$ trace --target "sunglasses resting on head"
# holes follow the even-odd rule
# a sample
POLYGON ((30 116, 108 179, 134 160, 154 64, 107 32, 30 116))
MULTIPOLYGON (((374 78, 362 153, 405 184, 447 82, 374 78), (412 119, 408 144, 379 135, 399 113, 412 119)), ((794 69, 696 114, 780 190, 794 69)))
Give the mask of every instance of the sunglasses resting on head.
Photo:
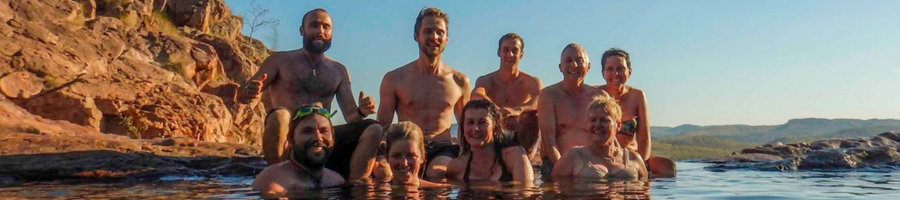
POLYGON ((305 106, 298 109, 298 110, 295 116, 292 120, 295 120, 309 115, 315 113, 325 117, 329 119, 333 117, 337 112, 338 111, 331 112, 327 109, 315 106, 305 106))

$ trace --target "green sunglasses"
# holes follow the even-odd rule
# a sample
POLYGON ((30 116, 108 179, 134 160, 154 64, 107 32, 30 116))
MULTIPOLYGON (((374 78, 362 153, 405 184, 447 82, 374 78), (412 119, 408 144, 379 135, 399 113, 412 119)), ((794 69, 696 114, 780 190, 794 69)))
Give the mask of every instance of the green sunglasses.
POLYGON ((309 115, 315 113, 325 117, 329 119, 333 117, 337 112, 338 111, 330 112, 329 111, 329 110, 324 108, 318 107, 308 106, 310 107, 303 107, 298 110, 295 116, 292 120, 295 120, 309 115))

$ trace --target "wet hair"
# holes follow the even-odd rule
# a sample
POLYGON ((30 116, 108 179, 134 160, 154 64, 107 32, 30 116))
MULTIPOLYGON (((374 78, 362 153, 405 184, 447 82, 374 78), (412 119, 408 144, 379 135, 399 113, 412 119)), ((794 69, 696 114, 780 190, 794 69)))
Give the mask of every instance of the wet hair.
POLYGON ((426 7, 421 10, 418 15, 414 26, 414 34, 417 35, 419 34, 419 29, 421 25, 421 21, 422 21, 424 17, 426 17, 430 16, 436 19, 443 19, 446 25, 449 26, 449 23, 447 14, 439 9, 434 7, 426 7))
POLYGON ((589 57, 585 48, 579 44, 575 43, 570 43, 565 47, 561 53, 562 56, 565 52, 567 50, 571 48, 582 52, 585 56, 584 58, 586 62, 590 62, 589 57))
POLYGON ((490 101, 483 99, 478 99, 476 100, 471 100, 464 106, 459 124, 459 129, 461 133, 459 138, 463 147, 460 155, 470 153, 472 148, 467 142, 465 138, 465 114, 468 110, 477 109, 486 109, 489 117, 494 127, 492 127, 494 148, 497 152, 501 152, 502 148, 511 145, 503 131, 503 117, 497 106, 490 101))
POLYGON ((301 27, 305 26, 306 25, 305 23, 308 16, 314 13, 318 12, 322 12, 327 14, 328 12, 324 9, 320 8, 316 8, 316 9, 311 10, 304 14, 302 19, 301 20, 301 27))
POLYGON ((601 108, 609 114, 613 118, 614 122, 620 122, 622 117, 622 113, 620 105, 612 98, 603 96, 597 97, 590 103, 588 109, 591 113, 594 109, 601 108))
MULTIPOLYGON (((296 126, 302 121, 306 119, 311 118, 315 115, 319 115, 315 113, 315 112, 305 116, 295 119, 294 120, 294 115, 297 113, 295 112, 290 114, 292 115, 290 116, 291 120, 289 124, 289 130, 287 138, 285 142, 291 144, 292 146, 295 141, 293 135, 296 130, 296 126)), ((334 129, 333 122, 329 119, 327 119, 330 129, 331 134, 332 132, 332 138, 334 134, 334 129)))
POLYGON ((626 64, 627 69, 631 69, 630 57, 628 53, 625 51, 621 49, 617 48, 614 47, 604 52, 601 59, 601 70, 605 70, 605 59, 609 57, 617 56, 622 57, 626 60, 626 64))
POLYGON ((384 151, 389 151, 394 143, 399 140, 407 140, 418 145, 421 156, 425 156, 424 139, 423 132, 420 127, 413 123, 408 121, 404 121, 389 126, 386 131, 386 136, 385 140, 386 144, 386 150, 384 151))
POLYGON ((524 52, 525 44, 524 40, 522 37, 515 33, 507 33, 501 37, 498 43, 498 51, 502 50, 501 49, 502 44, 504 40, 513 39, 518 39, 521 43, 521 47, 520 51, 523 52, 524 52))

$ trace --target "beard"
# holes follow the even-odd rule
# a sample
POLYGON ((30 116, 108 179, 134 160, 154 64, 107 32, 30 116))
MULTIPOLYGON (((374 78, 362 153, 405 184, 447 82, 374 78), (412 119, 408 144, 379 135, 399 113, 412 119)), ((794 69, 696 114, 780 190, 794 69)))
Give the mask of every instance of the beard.
POLYGON ((425 45, 419 45, 420 52, 421 52, 429 58, 433 58, 432 59, 436 57, 442 53, 445 47, 446 46, 439 47, 437 51, 431 51, 431 49, 430 45, 426 43, 425 45))
POLYGON ((330 156, 332 150, 332 146, 328 146, 322 141, 315 142, 311 141, 304 144, 295 144, 292 149, 292 159, 299 164, 310 169, 311 170, 316 171, 321 170, 324 166, 327 160, 330 156), (318 154, 310 152, 310 148, 324 146, 322 152, 318 154))
POLYGON ((314 37, 304 37, 303 42, 303 48, 310 52, 311 53, 318 54, 322 54, 327 51, 330 48, 332 40, 318 39, 314 37))

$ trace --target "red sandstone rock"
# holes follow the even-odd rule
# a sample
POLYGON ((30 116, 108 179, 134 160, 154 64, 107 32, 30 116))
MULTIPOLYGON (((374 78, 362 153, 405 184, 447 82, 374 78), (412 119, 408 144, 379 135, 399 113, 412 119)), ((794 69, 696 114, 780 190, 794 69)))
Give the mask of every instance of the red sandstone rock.
POLYGON ((258 69, 253 61, 263 59, 271 52, 258 42, 240 41, 240 18, 231 15, 221 0, 192 0, 180 1, 146 0, 99 1, 91 0, 75 0, 17 1, 0 0, 0 47, 0 94, 33 113, 47 118, 68 121, 101 132, 144 138, 188 137, 205 141, 258 143, 264 111, 262 107, 241 111, 232 110, 234 89, 258 69), (189 18, 172 17, 176 25, 189 25, 200 30, 209 30, 212 24, 211 34, 200 33, 205 37, 185 36, 186 27, 181 27, 175 32, 164 32, 149 23, 155 12, 185 15, 189 18), (166 10, 175 5, 193 5, 190 9, 166 10), (252 59, 244 54, 253 52, 252 59))

